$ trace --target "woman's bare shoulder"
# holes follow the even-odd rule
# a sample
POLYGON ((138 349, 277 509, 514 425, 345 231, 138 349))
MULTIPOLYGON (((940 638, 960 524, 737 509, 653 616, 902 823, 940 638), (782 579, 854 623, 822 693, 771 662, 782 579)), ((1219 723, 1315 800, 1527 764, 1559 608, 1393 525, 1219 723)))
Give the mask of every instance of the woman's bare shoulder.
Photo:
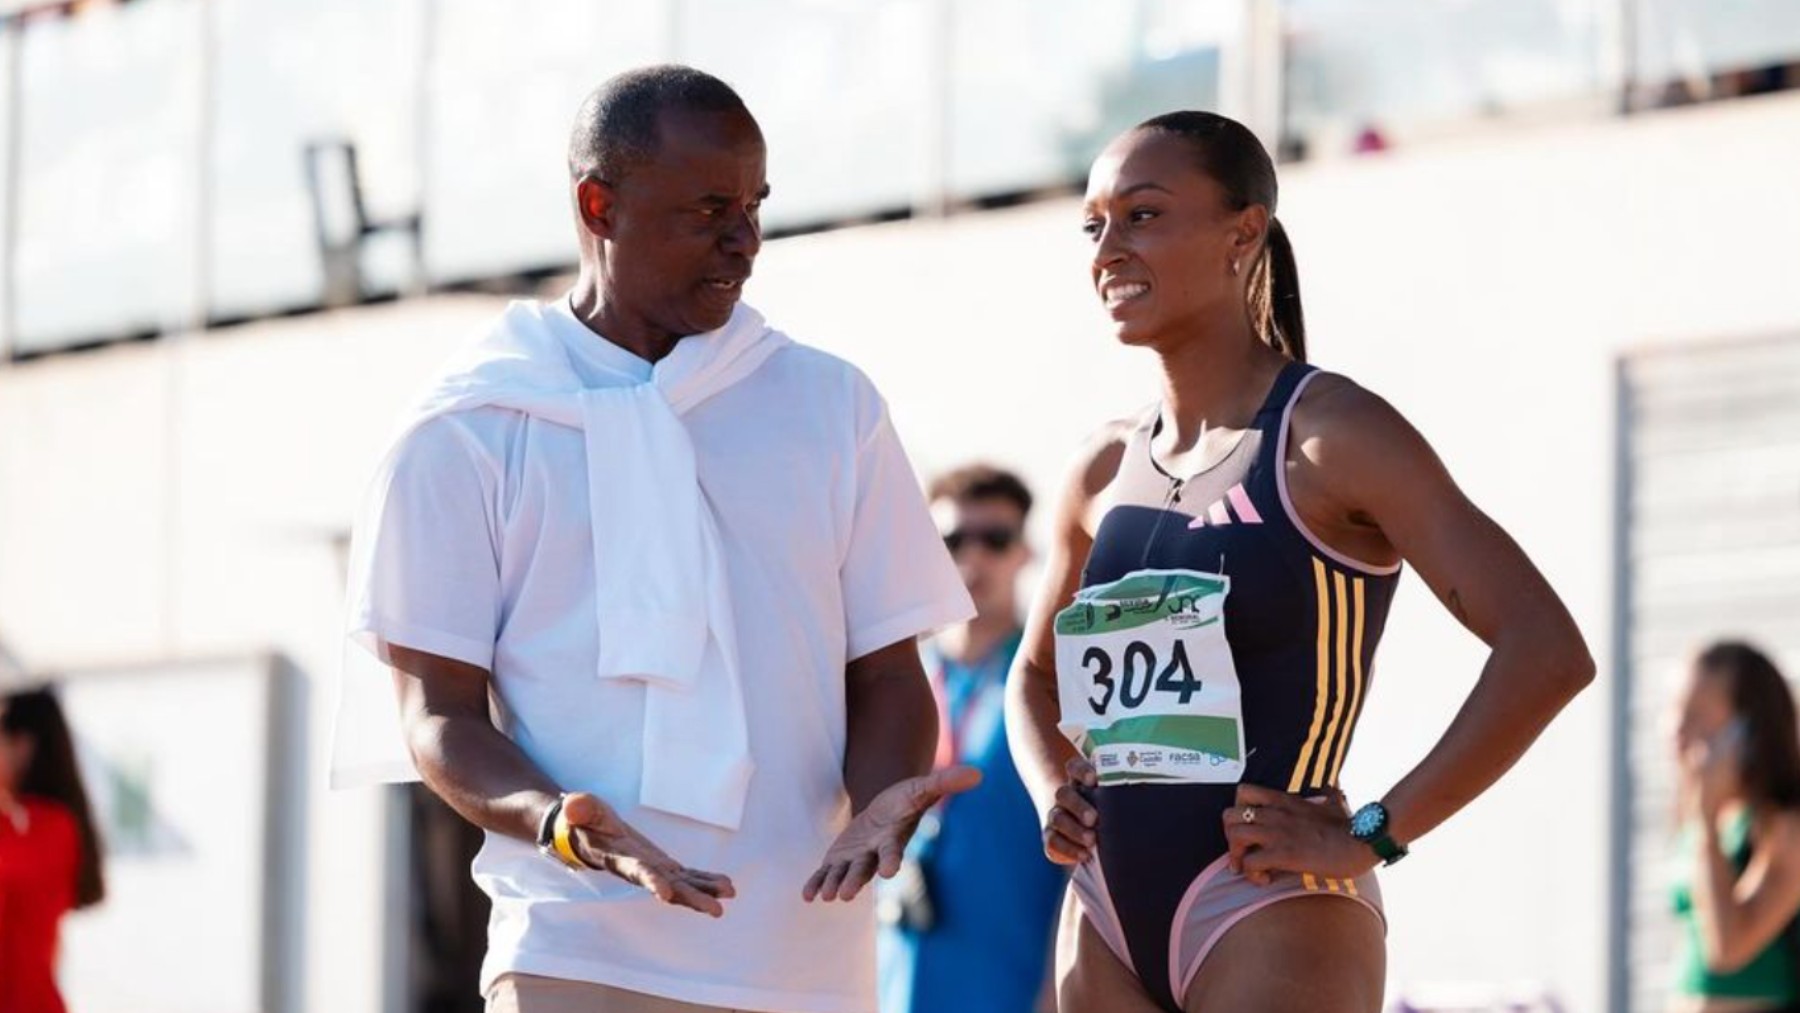
POLYGON ((1353 501, 1361 497, 1360 485, 1384 486, 1395 481, 1418 481, 1446 476, 1442 463, 1425 437, 1389 401, 1344 375, 1321 372, 1305 389, 1293 412, 1288 442, 1290 460, 1315 475, 1336 492, 1353 501))
POLYGON ((1132 415, 1111 420, 1093 430, 1083 442, 1072 460, 1064 483, 1060 514, 1061 523, 1065 529, 1088 530, 1091 509, 1118 475, 1131 434, 1142 423, 1143 415, 1141 411, 1132 415))

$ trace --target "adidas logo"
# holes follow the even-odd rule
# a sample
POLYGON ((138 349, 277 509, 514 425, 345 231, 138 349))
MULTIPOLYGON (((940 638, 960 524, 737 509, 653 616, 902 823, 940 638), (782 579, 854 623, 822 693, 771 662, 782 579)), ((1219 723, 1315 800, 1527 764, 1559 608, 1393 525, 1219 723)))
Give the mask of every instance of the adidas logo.
POLYGON ((1187 527, 1193 529, 1209 526, 1225 526, 1233 523, 1262 524, 1263 520, 1255 508, 1241 483, 1231 487, 1223 498, 1213 503, 1204 511, 1195 516, 1187 527))

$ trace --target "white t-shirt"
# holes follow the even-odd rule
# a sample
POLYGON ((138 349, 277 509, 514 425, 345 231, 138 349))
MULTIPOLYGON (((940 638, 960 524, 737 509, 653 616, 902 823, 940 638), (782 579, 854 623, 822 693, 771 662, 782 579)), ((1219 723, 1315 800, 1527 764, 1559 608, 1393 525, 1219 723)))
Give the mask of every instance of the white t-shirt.
MULTIPOLYGON (((858 370, 833 356, 798 344, 779 350, 753 374, 685 414, 702 488, 717 518, 733 602, 754 772, 741 828, 732 832, 638 806, 644 691, 641 683, 596 678, 595 579, 583 433, 508 410, 485 408, 439 416, 412 432, 377 481, 380 511, 367 587, 352 589, 352 628, 386 642, 467 662, 492 671, 501 728, 558 786, 595 793, 678 861, 731 876, 738 891, 720 920, 669 905, 607 873, 570 871, 523 841, 490 833, 474 865, 474 878, 494 902, 481 987, 508 971, 595 982, 706 1005, 799 1013, 867 1013, 875 1008, 873 890, 851 903, 802 903, 800 890, 849 815, 841 777, 846 743, 845 664, 874 650, 967 619, 974 610, 924 505, 923 496, 877 391, 858 370)), ((651 365, 593 334, 561 305, 544 307, 585 381, 621 370, 649 380, 651 365)))

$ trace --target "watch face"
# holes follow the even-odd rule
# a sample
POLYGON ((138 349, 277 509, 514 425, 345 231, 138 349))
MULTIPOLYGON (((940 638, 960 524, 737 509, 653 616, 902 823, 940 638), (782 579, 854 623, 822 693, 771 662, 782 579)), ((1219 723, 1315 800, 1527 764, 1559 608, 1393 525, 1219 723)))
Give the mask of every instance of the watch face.
POLYGON ((1372 803, 1359 809, 1352 817, 1350 827, 1352 835, 1360 839, 1370 839, 1379 835, 1386 823, 1386 811, 1378 804, 1372 803))

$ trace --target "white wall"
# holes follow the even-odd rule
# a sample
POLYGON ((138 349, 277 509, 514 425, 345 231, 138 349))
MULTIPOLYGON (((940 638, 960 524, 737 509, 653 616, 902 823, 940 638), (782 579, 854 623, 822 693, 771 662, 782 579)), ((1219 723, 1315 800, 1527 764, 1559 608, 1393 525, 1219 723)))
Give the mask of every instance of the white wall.
MULTIPOLYGON (((1563 593, 1608 672, 1611 572, 1611 363, 1621 348, 1800 328, 1800 98, 1775 97, 1287 170, 1282 211, 1300 259, 1314 358, 1389 397, 1430 437, 1473 497, 1516 536, 1563 593)), ((34 363, 0 373, 0 641, 36 669, 60 669, 259 649, 282 651, 308 679, 311 692, 303 999, 307 1010, 374 1011, 381 999, 383 828, 378 794, 324 791, 340 578, 330 534, 345 525, 389 419, 447 346, 499 306, 495 299, 448 297, 266 324, 34 363)), ((781 327, 858 361, 884 389, 922 472, 981 455, 1018 466, 1047 495, 1083 434, 1156 395, 1152 360, 1111 346, 1088 288, 1077 202, 1059 201, 935 222, 873 227, 778 242, 766 249, 750 296, 781 327)), ((1386 877, 1394 982, 1546 982, 1576 1011, 1601 1008, 1605 975, 1607 713, 1603 683, 1579 702, 1511 776, 1386 877)), ((1409 576, 1391 617, 1375 690, 1344 781, 1355 800, 1379 794, 1429 747, 1476 676, 1483 653, 1409 576)))

